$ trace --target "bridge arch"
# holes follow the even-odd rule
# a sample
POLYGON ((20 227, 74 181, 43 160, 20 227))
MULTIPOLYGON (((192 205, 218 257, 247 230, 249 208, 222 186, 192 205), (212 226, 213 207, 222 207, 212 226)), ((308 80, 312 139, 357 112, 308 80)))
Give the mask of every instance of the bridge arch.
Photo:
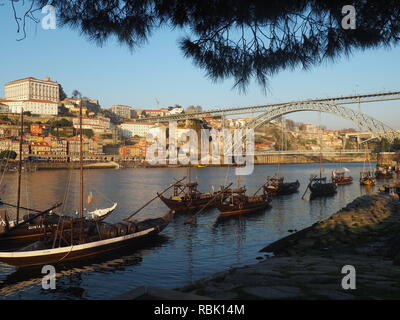
POLYGON ((293 103, 272 107, 267 111, 256 117, 245 126, 248 128, 255 129, 265 123, 287 114, 303 111, 314 111, 328 113, 338 116, 351 121, 356 124, 359 128, 371 132, 376 138, 385 138, 392 142, 398 135, 394 130, 382 122, 365 114, 337 104, 326 102, 299 102, 297 103, 293 103))

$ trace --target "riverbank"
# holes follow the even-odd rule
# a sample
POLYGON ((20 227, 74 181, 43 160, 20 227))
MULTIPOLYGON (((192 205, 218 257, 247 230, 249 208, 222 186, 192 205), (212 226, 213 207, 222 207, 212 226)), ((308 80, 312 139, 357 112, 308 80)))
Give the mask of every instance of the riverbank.
POLYGON ((398 198, 384 194, 376 194, 359 197, 327 219, 277 241, 262 249, 260 255, 273 253, 275 257, 260 256, 261 262, 251 265, 222 272, 179 289, 179 291, 205 296, 216 299, 330 299, 338 300, 359 299, 400 299, 400 203, 398 198), (344 275, 341 271, 344 265, 353 265, 356 271, 356 290, 344 290, 341 285, 344 275))
MULTIPOLYGON (((185 168, 189 165, 151 165, 147 163, 143 162, 138 162, 112 161, 107 162, 95 162, 85 163, 84 166, 85 169, 110 169, 133 168, 185 168)), ((26 165, 28 171, 45 170, 77 169, 81 168, 78 162, 40 162, 38 163, 30 163, 26 165)), ((236 167, 235 165, 229 164, 210 164, 206 165, 192 165, 191 167, 195 168, 216 167, 236 167)), ((319 163, 319 159, 315 158, 316 159, 309 159, 309 161, 300 162, 286 161, 279 164, 306 164, 319 163)), ((10 172, 17 172, 17 164, 8 164, 6 169, 10 172)), ((274 162, 268 163, 260 162, 258 163, 254 163, 254 165, 275 165, 279 162, 274 162)), ((364 163, 361 159, 360 161, 346 161, 349 163, 364 163)), ((337 161, 322 161, 325 163, 337 163, 337 161)), ((5 168, 3 165, 0 169, 1 173, 5 168)))

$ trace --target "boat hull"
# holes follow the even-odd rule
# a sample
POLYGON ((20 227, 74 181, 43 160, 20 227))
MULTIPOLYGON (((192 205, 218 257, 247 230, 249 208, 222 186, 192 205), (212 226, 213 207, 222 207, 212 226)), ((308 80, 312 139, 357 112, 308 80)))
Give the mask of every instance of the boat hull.
POLYGON ((0 252, 0 261, 16 267, 31 267, 40 266, 48 264, 55 264, 64 262, 88 259, 115 250, 133 246, 137 242, 146 238, 151 237, 159 233, 167 226, 168 222, 137 232, 123 236, 77 245, 51 249, 28 251, 0 252))
POLYGON ((337 193, 337 188, 336 184, 332 183, 328 183, 324 184, 320 184, 315 186, 310 186, 311 193, 310 198, 313 199, 319 197, 333 196, 334 195, 337 193))
POLYGON ((299 186, 300 188, 300 184, 297 180, 296 182, 283 183, 277 186, 271 185, 263 187, 265 191, 272 195, 289 195, 298 192, 299 186))
POLYGON ((197 199, 190 201, 184 199, 182 200, 176 200, 164 197, 165 196, 160 196, 160 198, 167 207, 176 212, 181 212, 197 210, 203 208, 206 204, 206 208, 214 208, 216 204, 217 200, 217 198, 212 201, 210 203, 210 200, 212 200, 212 197, 203 198, 201 199, 197 199))
POLYGON ((377 180, 378 179, 389 179, 393 178, 393 172, 386 173, 376 172, 375 176, 377 180))
POLYGON ((374 179, 370 178, 364 178, 366 179, 361 179, 360 181, 360 185, 368 186, 372 186, 376 184, 375 183, 374 179))
POLYGON ((352 184, 353 182, 353 178, 351 177, 336 178, 332 177, 332 182, 339 186, 352 184))
POLYGON ((27 243, 32 242, 46 235, 45 232, 45 228, 42 226, 36 226, 34 227, 24 227, 2 233, 0 233, 0 248, 5 248, 9 249, 15 247, 20 246, 27 243))
POLYGON ((242 206, 244 207, 239 207, 239 205, 235 205, 233 206, 221 204, 217 206, 218 210, 221 212, 219 216, 219 218, 227 217, 237 215, 246 214, 269 208, 271 207, 268 200, 268 202, 256 203, 252 204, 252 203, 242 206))

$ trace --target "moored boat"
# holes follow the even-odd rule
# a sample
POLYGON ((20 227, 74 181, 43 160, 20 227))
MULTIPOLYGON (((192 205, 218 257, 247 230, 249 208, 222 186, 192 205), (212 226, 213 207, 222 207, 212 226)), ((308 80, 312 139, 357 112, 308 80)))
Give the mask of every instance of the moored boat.
POLYGON ((339 186, 343 185, 347 185, 352 184, 353 180, 354 179, 350 176, 345 176, 346 170, 334 170, 336 171, 332 171, 332 179, 331 177, 332 182, 339 186))
POLYGON ((300 185, 299 181, 297 180, 294 182, 284 182, 284 177, 279 177, 273 176, 275 177, 268 177, 267 182, 263 189, 271 195, 289 195, 298 192, 300 185))
POLYGON ((309 188, 311 192, 310 199, 313 199, 319 197, 323 197, 335 195, 337 191, 337 187, 335 183, 331 183, 327 182, 327 178, 325 177, 320 177, 312 176, 310 179, 309 188))
POLYGON ((371 186, 375 185, 375 180, 372 173, 369 171, 364 171, 360 172, 360 185, 371 186))
POLYGON ((225 194, 224 200, 217 204, 217 207, 220 212, 220 214, 218 218, 222 218, 235 215, 245 214, 272 207, 270 205, 271 199, 267 192, 264 191, 263 194, 259 195, 248 196, 244 193, 246 193, 246 188, 242 187, 242 188, 227 190, 225 194))
POLYGON ((183 184, 181 183, 174 185, 173 195, 170 197, 166 197, 160 194, 159 193, 159 197, 163 202, 167 206, 172 210, 177 212, 192 211, 202 208, 204 205, 207 208, 215 207, 216 203, 222 199, 214 192, 206 193, 202 193, 197 189, 198 183, 196 182, 183 184))
POLYGON ((16 251, 10 252, 0 252, 0 261, 13 266, 22 267, 28 267, 39 266, 47 264, 55 264, 70 261, 85 259, 118 249, 134 245, 135 242, 155 235, 162 231, 169 223, 171 215, 170 213, 163 217, 154 219, 150 219, 140 222, 127 222, 111 224, 104 222, 86 220, 85 217, 81 222, 73 218, 69 218, 62 219, 56 229, 52 228, 51 236, 43 240, 37 241, 16 251))
POLYGON ((377 164, 376 166, 375 177, 377 179, 389 179, 393 178, 393 171, 391 167, 386 165, 381 165, 377 164))

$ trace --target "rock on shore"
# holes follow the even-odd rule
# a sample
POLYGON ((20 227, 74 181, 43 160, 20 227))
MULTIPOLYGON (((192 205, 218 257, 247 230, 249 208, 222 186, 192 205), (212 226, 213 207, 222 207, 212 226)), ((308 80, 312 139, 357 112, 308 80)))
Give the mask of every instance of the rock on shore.
POLYGON ((263 252, 273 252, 275 256, 256 264, 229 270, 196 282, 179 290, 219 299, 332 299, 336 300, 359 299, 400 299, 400 202, 398 198, 383 194, 361 196, 327 219, 277 241, 262 249, 263 252), (345 275, 341 273, 343 265, 353 265, 356 270, 356 290, 346 290, 342 288, 341 281, 345 275))
POLYGON ((276 255, 292 255, 345 253, 377 255, 387 258, 394 259, 395 264, 399 262, 400 246, 400 202, 397 197, 381 194, 376 195, 366 195, 358 198, 327 219, 277 241, 269 245, 260 251, 265 252, 272 252, 276 255))

